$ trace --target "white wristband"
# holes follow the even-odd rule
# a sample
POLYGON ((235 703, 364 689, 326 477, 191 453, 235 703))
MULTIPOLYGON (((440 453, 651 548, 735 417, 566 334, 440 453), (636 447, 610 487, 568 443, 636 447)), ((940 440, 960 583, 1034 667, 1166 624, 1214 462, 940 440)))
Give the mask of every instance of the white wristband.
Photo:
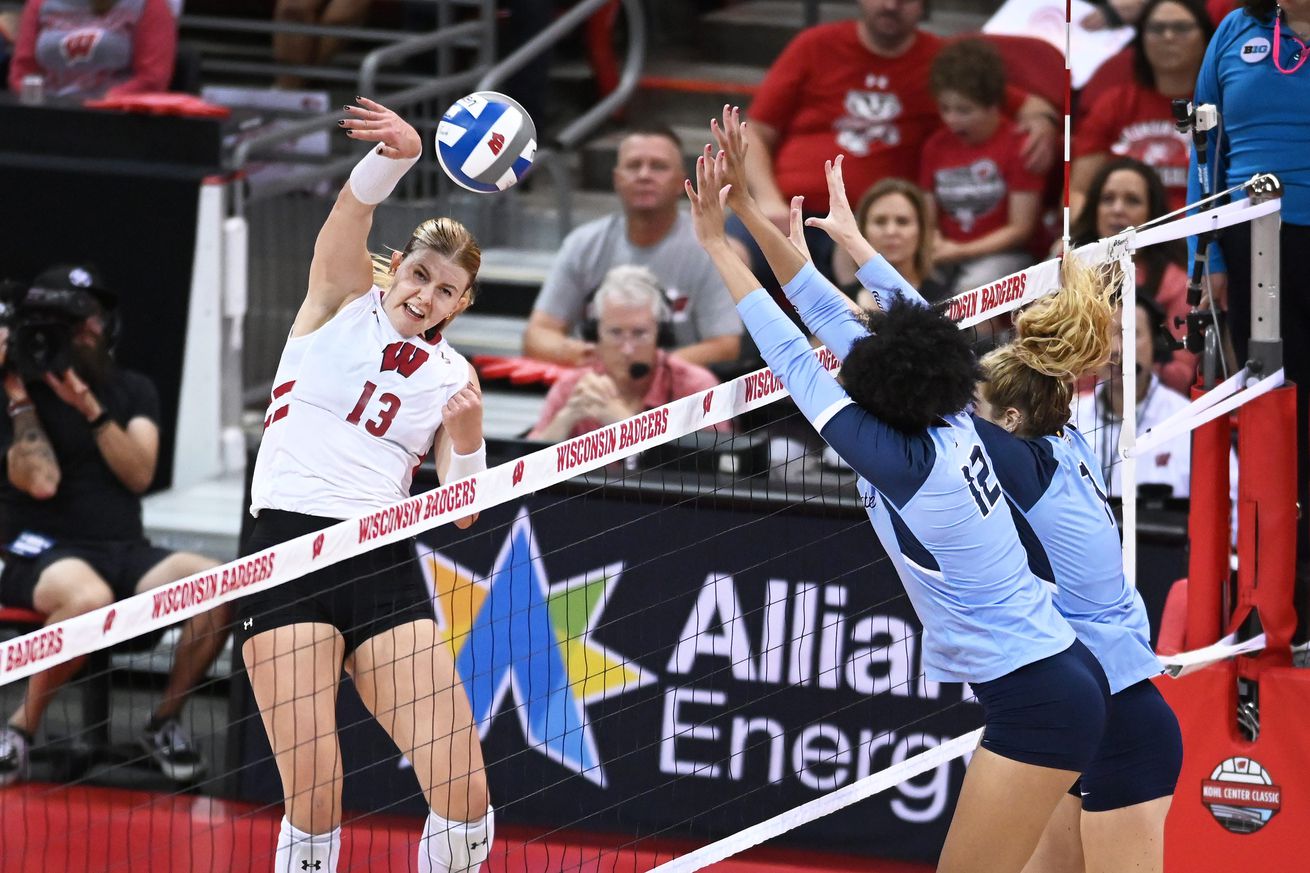
POLYGON ((460 455, 452 450, 445 478, 445 482, 453 482, 486 469, 486 445, 484 440, 474 452, 464 455, 460 455))
POLYGON ((384 201, 391 193, 399 181, 418 160, 418 156, 412 158, 394 159, 383 156, 378 152, 378 148, 371 148, 354 167, 349 178, 349 183, 352 193, 360 202, 370 205, 376 205, 384 201))

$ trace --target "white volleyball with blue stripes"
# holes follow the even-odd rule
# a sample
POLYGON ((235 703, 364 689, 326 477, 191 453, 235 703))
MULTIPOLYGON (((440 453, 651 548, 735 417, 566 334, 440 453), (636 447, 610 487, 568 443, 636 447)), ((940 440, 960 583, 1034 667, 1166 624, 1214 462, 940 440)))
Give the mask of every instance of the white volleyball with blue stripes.
POLYGON ((505 190, 523 178, 531 166, 536 153, 536 133, 533 121, 520 104, 504 94, 492 91, 480 91, 461 98, 444 113, 436 133, 437 154, 441 167, 452 180, 465 189, 480 193, 492 193, 505 190))

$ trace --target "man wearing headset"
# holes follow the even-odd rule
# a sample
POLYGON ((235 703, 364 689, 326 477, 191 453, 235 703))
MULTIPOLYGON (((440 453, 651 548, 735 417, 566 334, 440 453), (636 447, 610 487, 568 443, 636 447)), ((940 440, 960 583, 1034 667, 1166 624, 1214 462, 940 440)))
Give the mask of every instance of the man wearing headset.
MULTIPOLYGON (((218 562, 204 556, 155 548, 144 537, 140 498, 154 479, 159 447, 159 403, 155 387, 142 375, 117 367, 111 354, 117 326, 116 297, 90 267, 62 266, 45 271, 34 282, 25 299, 60 300, 66 311, 89 314, 71 325, 70 363, 46 359, 52 367, 38 376, 20 358, 6 328, 0 346, 8 408, 0 427, 0 445, 8 448, 0 465, 0 604, 41 611, 52 624, 215 566, 218 562)), ((188 692, 209 668, 227 638, 227 607, 220 606, 185 623, 177 644, 174 664, 164 695, 138 739, 168 779, 191 782, 205 771, 205 763, 178 717, 188 692)), ((0 786, 25 778, 34 737, 55 691, 81 668, 82 657, 32 676, 18 707, 0 729, 0 786)))
POLYGON ((577 227, 565 239, 534 304, 523 342, 524 355, 568 366, 591 364, 597 351, 593 343, 572 333, 584 317, 584 304, 613 266, 641 264, 657 275, 671 310, 669 318, 678 358, 702 365, 736 360, 741 354, 742 324, 714 268, 694 237, 688 215, 683 211, 685 171, 679 137, 667 126, 651 125, 629 129, 620 141, 612 181, 622 209, 577 227))
MULTIPOLYGON (((673 341, 668 300, 652 272, 645 267, 621 266, 609 270, 591 302, 591 317, 582 327, 582 336, 594 344, 595 360, 558 378, 548 395, 539 420, 528 438, 557 442, 604 426, 716 385, 718 380, 709 370, 664 351, 673 341)), ((715 429, 726 430, 730 426, 724 421, 715 429)))

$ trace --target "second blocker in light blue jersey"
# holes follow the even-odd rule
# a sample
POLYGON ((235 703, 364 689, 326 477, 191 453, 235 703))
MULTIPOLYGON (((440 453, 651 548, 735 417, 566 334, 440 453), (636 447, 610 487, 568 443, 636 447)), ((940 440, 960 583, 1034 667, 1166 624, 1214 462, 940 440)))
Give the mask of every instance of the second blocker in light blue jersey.
MULTIPOLYGON (((1074 631, 1055 609, 1048 587, 1032 573, 1005 500, 969 414, 946 416, 939 425, 916 433, 902 433, 857 405, 816 359, 805 338, 760 288, 737 304, 740 314, 765 359, 818 432, 877 494, 867 490, 873 523, 894 559, 923 628, 923 671, 931 681, 986 682, 1067 649, 1075 639, 1074 631), (885 541, 890 527, 894 542, 885 541)), ((845 355, 854 339, 868 334, 853 313, 832 311, 831 332, 848 336, 840 351, 828 340, 834 353, 845 355)))
POLYGON ((1126 582, 1122 569, 1121 541, 1108 501, 1098 461, 1083 435, 1073 425, 1066 426, 1061 434, 1031 439, 1019 438, 988 421, 975 417, 976 430, 996 466, 995 471, 1015 513, 1022 540, 1032 559, 1030 565, 1055 585, 1055 604, 1103 667, 1113 694, 1162 672, 1160 662, 1150 646, 1149 622, 1140 593, 1126 582))

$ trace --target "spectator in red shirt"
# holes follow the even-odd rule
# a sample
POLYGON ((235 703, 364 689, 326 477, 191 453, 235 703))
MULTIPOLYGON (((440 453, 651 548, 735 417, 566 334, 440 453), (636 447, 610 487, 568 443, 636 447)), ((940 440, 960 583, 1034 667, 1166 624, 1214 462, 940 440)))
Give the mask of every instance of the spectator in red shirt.
POLYGON ((173 74, 177 41, 177 24, 166 0, 29 0, 24 7, 9 73, 9 89, 18 94, 27 75, 42 75, 47 95, 89 98, 112 97, 167 90, 173 74))
MULTIPOLYGON (((1073 245, 1080 246, 1116 235, 1129 227, 1139 227, 1166 213, 1166 192, 1158 174, 1150 167, 1132 158, 1122 157, 1104 163, 1091 180, 1084 206, 1071 224, 1070 237, 1073 245)), ((1153 298, 1164 314, 1167 328, 1176 339, 1182 339, 1186 328, 1175 320, 1185 319, 1190 310, 1186 297, 1188 278, 1185 268, 1186 247, 1180 240, 1142 248, 1135 257, 1138 295, 1153 298)), ((1176 349, 1168 361, 1156 367, 1160 378, 1171 389, 1186 394, 1195 379, 1197 356, 1183 349, 1176 349)))
POLYGON ((1022 269, 1033 262, 1026 250, 1036 226, 1044 177, 1026 170, 1022 156, 1023 134, 1000 113, 1005 87, 1005 72, 999 53, 985 41, 974 39, 953 43, 940 53, 931 67, 930 83, 944 126, 929 138, 923 150, 919 184, 930 194, 938 212, 939 235, 933 247, 937 264, 954 265, 953 290, 968 290, 1022 269))
MULTIPOLYGON (((669 331, 671 311, 654 274, 645 267, 625 265, 611 269, 591 302, 595 316, 595 362, 574 370, 558 379, 548 394, 539 421, 529 433, 529 438, 556 442, 594 430, 716 385, 719 380, 707 369, 674 356, 659 347, 660 333, 669 331)), ((728 430, 729 422, 722 422, 716 429, 728 430)))
POLYGON ((1070 205, 1075 214, 1080 208, 1091 179, 1101 165, 1112 155, 1125 155, 1137 158, 1158 171, 1166 187, 1170 211, 1185 206, 1191 139, 1176 131, 1171 108, 1172 98, 1191 98, 1204 53, 1215 28, 1201 0, 1150 0, 1144 8, 1140 26, 1133 43, 1134 80, 1106 91, 1095 101, 1078 124, 1073 141, 1070 205))
MULTIPOLYGON (((784 234, 789 229, 789 197, 803 195, 806 215, 822 216, 827 210, 828 193, 822 164, 836 153, 844 153, 848 190, 861 193, 885 177, 917 178, 921 146, 940 125, 927 85, 928 68, 946 41, 919 28, 924 15, 925 0, 859 0, 860 14, 856 20, 817 25, 798 34, 771 66, 749 110, 747 174, 753 196, 784 234)), ((1053 161, 1058 134, 1054 107, 1037 97, 1010 88, 1006 95, 1006 109, 1016 114, 1018 126, 1026 133, 1024 159, 1030 170, 1043 173, 1053 161)), ((816 264, 827 264, 832 242, 823 233, 806 233, 816 264)), ((731 231, 743 257, 752 248, 747 235, 734 225, 731 231)), ((761 262, 757 275, 768 273, 761 262)))

